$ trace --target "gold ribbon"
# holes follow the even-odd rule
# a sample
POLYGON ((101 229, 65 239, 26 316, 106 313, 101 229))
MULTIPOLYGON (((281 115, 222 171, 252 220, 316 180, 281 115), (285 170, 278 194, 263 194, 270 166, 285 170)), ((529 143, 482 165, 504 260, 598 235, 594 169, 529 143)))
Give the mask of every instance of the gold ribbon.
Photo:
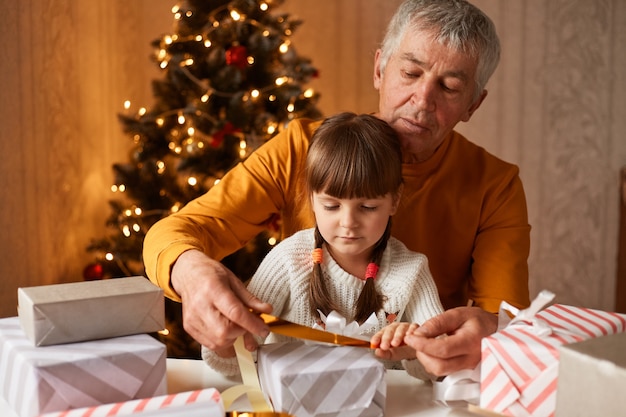
POLYGON ((273 413, 274 409, 267 401, 261 389, 255 363, 251 353, 245 348, 242 335, 235 340, 234 346, 242 378, 243 384, 234 386, 224 390, 221 394, 225 410, 229 409, 235 401, 244 395, 247 395, 253 411, 263 413, 267 412, 273 413))

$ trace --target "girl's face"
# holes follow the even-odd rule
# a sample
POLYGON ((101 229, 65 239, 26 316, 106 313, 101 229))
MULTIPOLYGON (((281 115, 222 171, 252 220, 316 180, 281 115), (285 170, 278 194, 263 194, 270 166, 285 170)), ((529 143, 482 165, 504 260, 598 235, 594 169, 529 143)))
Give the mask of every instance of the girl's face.
POLYGON ((319 231, 327 243, 329 251, 341 266, 341 259, 348 259, 352 262, 358 261, 369 262, 373 248, 385 231, 389 218, 396 212, 398 200, 393 194, 389 193, 382 197, 372 199, 366 198, 342 199, 336 198, 323 193, 312 193, 312 205, 319 231))

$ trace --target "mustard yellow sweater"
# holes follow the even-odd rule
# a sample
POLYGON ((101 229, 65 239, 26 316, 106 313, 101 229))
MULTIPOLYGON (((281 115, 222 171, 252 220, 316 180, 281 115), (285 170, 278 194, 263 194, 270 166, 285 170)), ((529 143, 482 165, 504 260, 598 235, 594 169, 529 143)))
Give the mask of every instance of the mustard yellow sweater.
MULTIPOLYGON (((501 301, 505 300, 519 307, 526 307, 529 303, 527 258, 529 254, 530 234, 525 196, 518 168, 495 157, 454 131, 429 160, 416 164, 403 164, 404 188, 400 206, 393 220, 393 235, 405 244, 409 249, 426 255, 443 305, 446 309, 466 304, 469 298, 487 311, 497 312, 501 301)), ((180 254, 189 249, 199 249, 215 259, 221 259, 240 248, 265 228, 277 215, 281 216, 283 237, 315 225, 301 175, 310 138, 320 121, 296 120, 274 138, 255 151, 249 158, 234 168, 206 194, 190 202, 180 211, 161 220, 150 229, 145 239, 143 255, 148 277, 163 289, 168 297, 179 300, 170 283, 170 269, 180 254)))

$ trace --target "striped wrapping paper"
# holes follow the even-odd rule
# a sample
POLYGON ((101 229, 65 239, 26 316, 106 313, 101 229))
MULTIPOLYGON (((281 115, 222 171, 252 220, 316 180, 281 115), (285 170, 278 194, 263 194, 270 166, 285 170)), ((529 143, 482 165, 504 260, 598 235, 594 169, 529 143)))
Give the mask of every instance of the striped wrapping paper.
POLYGON ((143 334, 86 342, 40 347, 35 347, 25 334, 17 317, 0 319, 0 393, 17 414, 23 417, 30 417, 45 413, 156 396, 166 394, 166 350, 163 344, 150 336, 143 334))
POLYGON ((39 417, 117 417, 147 414, 151 416, 173 416, 178 412, 181 416, 190 417, 198 416, 207 417, 223 417, 225 412, 220 393, 214 388, 199 390, 161 396, 93 407, 89 407, 60 412, 48 413, 39 417))
POLYGON ((258 372, 262 390, 269 398, 275 410, 300 417, 322 416, 327 417, 339 416, 346 417, 378 417, 384 415, 386 396, 385 368, 383 364, 375 358, 371 350, 359 347, 333 346, 295 342, 262 345, 258 352, 258 372))
POLYGON ((513 323, 489 337, 483 339, 482 348, 480 408, 511 416, 521 417, 526 416, 542 417, 553 416, 555 412, 557 383, 560 346, 593 338, 626 331, 626 315, 589 309, 555 304, 538 313, 531 319, 526 319, 513 323))

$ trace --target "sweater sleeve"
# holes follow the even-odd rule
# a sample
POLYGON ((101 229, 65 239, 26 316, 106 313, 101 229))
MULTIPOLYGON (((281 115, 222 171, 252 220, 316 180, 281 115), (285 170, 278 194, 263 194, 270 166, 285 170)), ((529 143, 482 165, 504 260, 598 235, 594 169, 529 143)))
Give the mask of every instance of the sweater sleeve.
POLYGON ((267 228, 268 223, 284 212, 283 226, 291 233, 306 226, 296 210, 292 206, 301 190, 297 176, 304 159, 302 155, 308 150, 308 139, 317 124, 310 121, 299 120, 290 123, 289 127, 251 154, 248 159, 234 167, 214 186, 205 194, 190 202, 178 212, 161 219, 150 228, 144 240, 143 255, 147 275, 152 282, 164 289, 166 297, 181 301, 171 286, 170 277, 171 267, 182 253, 191 249, 198 249, 214 259, 221 259, 241 248, 256 235, 267 228))

